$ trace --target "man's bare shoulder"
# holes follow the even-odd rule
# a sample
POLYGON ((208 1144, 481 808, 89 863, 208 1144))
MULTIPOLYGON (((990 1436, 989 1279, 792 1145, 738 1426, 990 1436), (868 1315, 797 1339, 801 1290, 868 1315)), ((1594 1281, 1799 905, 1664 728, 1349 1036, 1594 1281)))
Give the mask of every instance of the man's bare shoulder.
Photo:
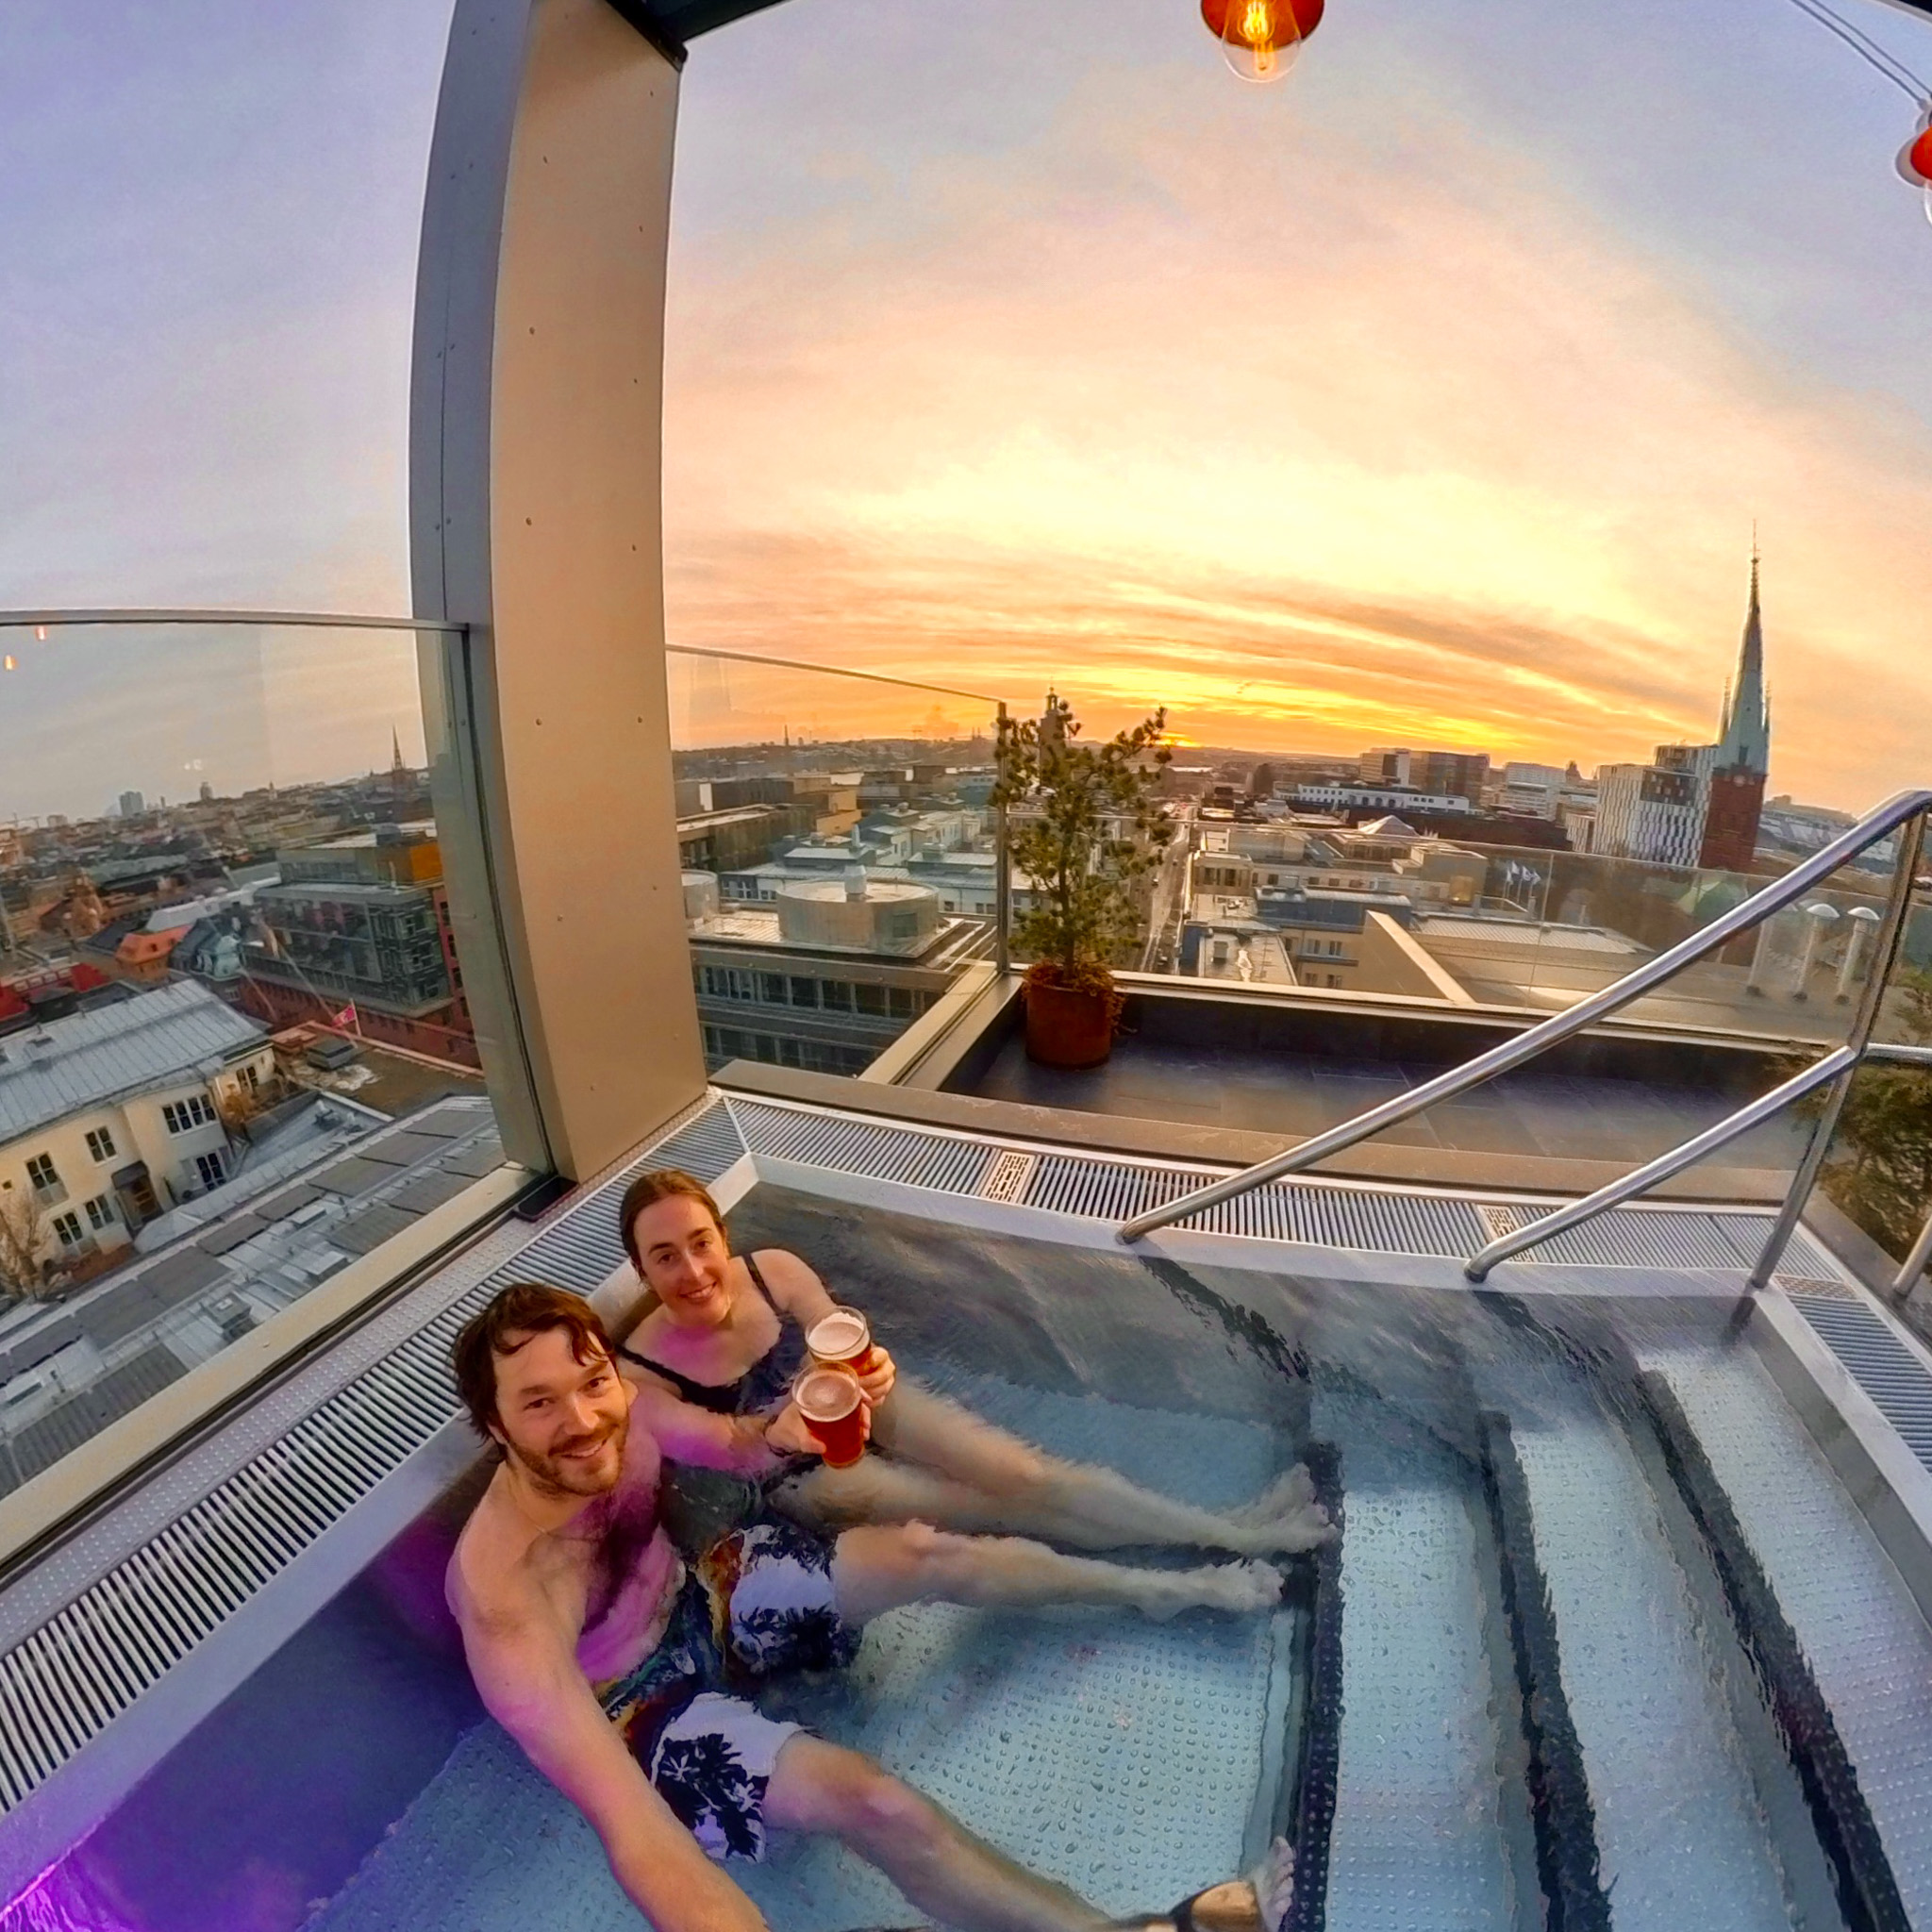
POLYGON ((541 1604, 541 1591, 532 1555, 541 1533, 513 1508, 508 1496, 506 1474, 500 1468, 460 1531, 447 1572, 446 1593, 452 1610, 466 1628, 475 1624, 497 1624, 523 1620, 541 1604))

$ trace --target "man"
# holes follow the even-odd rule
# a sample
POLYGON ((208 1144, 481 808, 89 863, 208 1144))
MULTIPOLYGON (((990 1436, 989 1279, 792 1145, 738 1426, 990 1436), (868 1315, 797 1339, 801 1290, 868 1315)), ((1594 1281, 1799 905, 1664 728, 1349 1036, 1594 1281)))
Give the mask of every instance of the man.
MULTIPOLYGON (((873 1761, 766 1718, 734 1690, 778 1670, 849 1662, 864 1621, 893 1606, 937 1596, 977 1605, 1144 1602, 1144 1578, 1197 1577, 1191 1600, 1236 1609, 1274 1599, 1279 1577, 1257 1563, 1192 1573, 1134 1573, 1013 1539, 948 1536, 916 1524, 851 1529, 832 1541, 788 1524, 758 1523, 722 1541, 690 1575, 658 1519, 661 1445, 632 1413, 637 1389, 620 1371, 596 1314, 578 1297, 548 1287, 504 1289, 456 1340, 455 1374, 473 1421, 504 1456, 453 1554, 447 1590, 484 1704, 597 1829, 620 1885, 660 1932, 763 1932, 756 1907, 711 1860, 763 1854, 768 1826, 829 1833, 883 1871, 920 1909, 966 1932, 1091 1932, 1108 1922, 1068 1890, 1022 1870, 873 1761)), ((817 1448, 793 1407, 769 1422, 694 1411, 662 1450, 682 1459, 756 1475, 817 1448)))

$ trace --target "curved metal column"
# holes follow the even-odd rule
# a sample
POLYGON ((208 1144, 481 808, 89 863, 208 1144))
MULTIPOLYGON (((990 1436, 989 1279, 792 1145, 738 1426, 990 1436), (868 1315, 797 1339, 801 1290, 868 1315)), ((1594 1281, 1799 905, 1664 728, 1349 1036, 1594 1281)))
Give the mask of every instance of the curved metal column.
POLYGON ((660 463, 663 302, 678 75, 674 61, 602 0, 457 0, 435 129, 419 269, 411 407, 410 532, 415 611, 466 629, 425 642, 422 665, 435 799, 466 987, 509 1155, 577 1178, 600 1168, 698 1095, 705 1074, 682 916, 663 660, 660 463))

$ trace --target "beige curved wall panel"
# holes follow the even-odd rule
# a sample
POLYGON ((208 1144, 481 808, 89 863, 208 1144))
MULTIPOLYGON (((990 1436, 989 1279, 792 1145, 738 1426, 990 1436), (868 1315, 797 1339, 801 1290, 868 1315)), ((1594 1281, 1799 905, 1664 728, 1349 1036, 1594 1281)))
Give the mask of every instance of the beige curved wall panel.
POLYGON ((580 1177, 631 1146, 698 1094, 705 1075, 682 921, 664 678, 660 508, 662 328, 677 71, 604 0, 458 0, 437 122, 419 281, 411 446, 412 566, 418 613, 466 622, 468 639, 425 644, 424 672, 458 948, 509 1153, 580 1177))

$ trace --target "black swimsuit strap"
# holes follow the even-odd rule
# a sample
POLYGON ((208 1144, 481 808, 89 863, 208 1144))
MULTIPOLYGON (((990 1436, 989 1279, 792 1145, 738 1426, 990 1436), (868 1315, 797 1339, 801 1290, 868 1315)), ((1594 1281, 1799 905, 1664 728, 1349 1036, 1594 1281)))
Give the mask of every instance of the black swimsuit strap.
POLYGON ((748 1252, 742 1256, 750 1279, 782 1324, 788 1320, 786 1313, 779 1307, 767 1284, 753 1255, 748 1252))
MULTIPOLYGON (((740 1392, 768 1357, 730 1382, 720 1384, 704 1383, 659 1360, 621 1344, 616 1351, 620 1357, 675 1383, 684 1399, 720 1413, 735 1408, 740 1392)), ((781 1340, 787 1324, 795 1320, 778 1307, 752 1254, 742 1256, 750 1279, 780 1323, 781 1340)))

